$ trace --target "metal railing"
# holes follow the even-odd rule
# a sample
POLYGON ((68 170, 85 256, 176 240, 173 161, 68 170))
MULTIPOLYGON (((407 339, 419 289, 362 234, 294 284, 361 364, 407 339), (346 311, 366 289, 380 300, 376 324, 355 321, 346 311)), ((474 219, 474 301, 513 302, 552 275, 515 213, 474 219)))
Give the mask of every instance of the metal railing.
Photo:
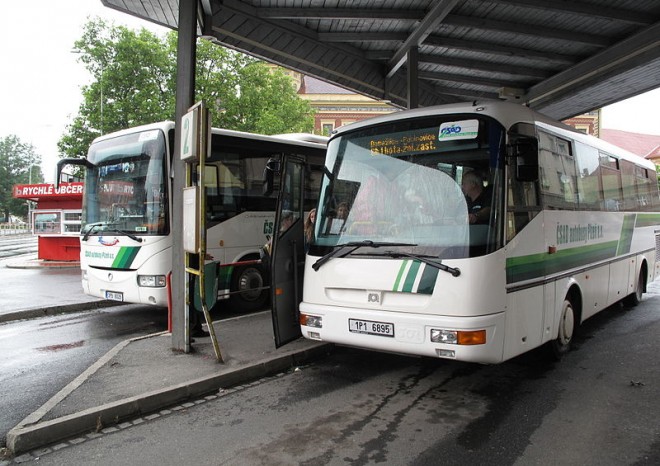
POLYGON ((0 224, 0 236, 21 235, 26 234, 30 234, 31 232, 28 224, 1 223, 0 224))

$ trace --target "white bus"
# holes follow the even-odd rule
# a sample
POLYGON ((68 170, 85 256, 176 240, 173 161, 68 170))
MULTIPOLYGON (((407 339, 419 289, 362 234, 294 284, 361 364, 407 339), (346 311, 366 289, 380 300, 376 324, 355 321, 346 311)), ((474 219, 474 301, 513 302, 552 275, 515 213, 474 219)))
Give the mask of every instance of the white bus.
MULTIPOLYGON (((84 293, 110 300, 168 306, 167 274, 172 270, 171 180, 170 170, 173 153, 174 122, 162 122, 121 131, 94 139, 86 159, 63 159, 58 165, 76 164, 85 166, 80 258, 84 293)), ((268 298, 267 281, 262 265, 256 262, 260 249, 272 233, 276 198, 263 196, 263 173, 267 162, 284 154, 299 157, 318 167, 323 163, 327 138, 306 134, 266 136, 226 130, 212 129, 212 148, 206 165, 207 225, 207 251, 219 265, 218 298, 229 298, 240 310, 249 311, 263 307, 268 298)), ((320 176, 309 176, 306 191, 318 195, 320 176)))
MULTIPOLYGON (((582 134, 520 105, 501 102, 475 102, 404 111, 339 128, 330 138, 315 227, 315 238, 294 277, 283 262, 304 252, 292 249, 295 227, 282 233, 274 243, 273 268, 274 319, 278 345, 302 335, 310 339, 375 350, 483 363, 498 363, 545 344, 557 358, 568 350, 578 324, 621 299, 636 305, 649 282, 658 276, 657 250, 660 230, 658 186, 654 164, 593 137, 582 134), (476 187, 484 196, 463 195, 476 187)), ((284 163, 282 201, 290 205, 295 190, 287 187, 290 172, 303 170, 294 163, 284 163)))

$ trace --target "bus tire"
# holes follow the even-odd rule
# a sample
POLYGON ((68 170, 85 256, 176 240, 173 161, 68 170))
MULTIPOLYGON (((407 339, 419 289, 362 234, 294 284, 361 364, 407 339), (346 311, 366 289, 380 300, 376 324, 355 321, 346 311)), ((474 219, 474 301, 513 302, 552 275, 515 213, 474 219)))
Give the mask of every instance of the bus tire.
POLYGON ((559 361, 570 349, 576 328, 576 313, 573 304, 570 299, 566 298, 563 302, 559 321, 557 338, 548 343, 549 354, 552 360, 559 361))
POLYGON ((231 305, 234 310, 238 312, 253 312, 262 309, 266 303, 268 296, 266 288, 257 290, 254 288, 262 288, 266 286, 265 276, 263 268, 258 265, 249 265, 247 266, 239 267, 235 269, 232 275, 231 288, 231 292, 236 294, 231 295, 231 305))
POLYGON ((634 292, 630 294, 623 299, 623 304, 628 307, 633 307, 638 305, 642 301, 642 297, 645 290, 645 269, 646 268, 642 267, 639 272, 634 292))

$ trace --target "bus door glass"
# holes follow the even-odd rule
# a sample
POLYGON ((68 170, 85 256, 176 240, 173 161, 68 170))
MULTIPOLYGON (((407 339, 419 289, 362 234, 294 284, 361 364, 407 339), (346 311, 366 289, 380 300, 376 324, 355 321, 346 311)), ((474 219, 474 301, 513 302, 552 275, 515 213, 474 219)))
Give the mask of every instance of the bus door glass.
POLYGON ((305 172, 303 160, 289 156, 283 155, 281 169, 281 185, 279 193, 275 222, 275 231, 273 236, 271 276, 272 310, 273 324, 276 348, 301 337, 298 315, 298 306, 302 299, 302 285, 304 269, 305 251, 303 227, 304 221, 304 180, 305 172))

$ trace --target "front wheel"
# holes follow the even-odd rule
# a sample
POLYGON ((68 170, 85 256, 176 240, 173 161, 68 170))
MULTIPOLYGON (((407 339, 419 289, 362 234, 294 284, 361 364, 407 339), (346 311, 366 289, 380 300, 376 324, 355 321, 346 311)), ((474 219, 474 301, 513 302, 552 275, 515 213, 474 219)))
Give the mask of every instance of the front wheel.
POLYGON ((558 334, 556 339, 548 343, 548 346, 551 358, 556 361, 559 361, 570 349, 576 327, 576 317, 573 305, 569 299, 565 299, 562 306, 558 329, 558 334))
POLYGON ((232 277, 231 286, 231 292, 236 294, 231 295, 231 304, 233 309, 238 312, 253 312, 262 308, 266 303, 268 296, 265 282, 263 267, 256 265, 248 265, 250 266, 240 267, 235 269, 232 277))

